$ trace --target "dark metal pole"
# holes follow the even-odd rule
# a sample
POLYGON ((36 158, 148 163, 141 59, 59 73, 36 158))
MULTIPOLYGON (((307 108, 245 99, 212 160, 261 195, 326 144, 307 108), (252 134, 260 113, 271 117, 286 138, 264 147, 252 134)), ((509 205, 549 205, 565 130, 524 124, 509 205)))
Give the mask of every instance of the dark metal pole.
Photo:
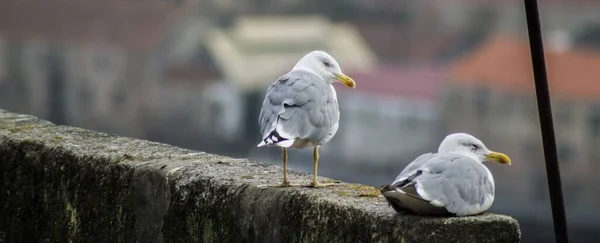
POLYGON ((563 199, 560 173, 558 161, 554 129, 551 108, 550 96, 549 92, 544 54, 540 20, 537 0, 524 0, 532 63, 540 122, 548 184, 554 225, 555 238, 557 243, 568 243, 567 224, 563 199))

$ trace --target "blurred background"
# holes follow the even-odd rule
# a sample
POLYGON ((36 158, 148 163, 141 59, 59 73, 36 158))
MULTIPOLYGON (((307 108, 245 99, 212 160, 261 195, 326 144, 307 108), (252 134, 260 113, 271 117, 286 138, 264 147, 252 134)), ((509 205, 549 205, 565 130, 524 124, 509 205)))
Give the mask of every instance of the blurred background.
MULTIPOLYGON (((135 1, 49 0, 45 1, 1 0, 0 5, 0 108, 35 115, 52 122, 167 143, 187 148, 280 164, 280 149, 259 148, 258 114, 267 87, 280 75, 288 71, 301 56, 314 49, 326 50, 339 61, 345 73, 357 80, 357 89, 351 90, 336 84, 342 116, 337 136, 321 149, 320 175, 379 187, 392 181, 405 165, 424 152, 434 151, 445 135, 454 132, 467 132, 481 139, 491 149, 507 153, 513 160, 513 166, 488 164, 496 180, 496 200, 491 211, 514 216, 521 224, 523 242, 553 242, 553 231, 522 0, 209 0, 135 1)), ((566 205, 571 239, 575 242, 596 242, 600 235, 600 87, 600 0, 539 0, 566 205)), ((312 173, 311 150, 289 152, 291 168, 312 173)))

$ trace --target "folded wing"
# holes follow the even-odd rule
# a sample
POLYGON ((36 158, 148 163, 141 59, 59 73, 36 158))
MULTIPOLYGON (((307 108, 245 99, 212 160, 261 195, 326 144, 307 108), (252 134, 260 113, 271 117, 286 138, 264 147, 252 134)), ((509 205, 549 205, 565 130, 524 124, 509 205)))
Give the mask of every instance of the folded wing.
POLYGON ((327 84, 314 74, 301 72, 292 72, 281 77, 269 87, 262 105, 259 120, 260 129, 262 136, 262 142, 257 146, 275 146, 288 147, 292 146, 296 139, 308 139, 315 142, 321 141, 330 129, 339 118, 339 111, 336 103, 334 109, 327 106, 334 99, 327 84))

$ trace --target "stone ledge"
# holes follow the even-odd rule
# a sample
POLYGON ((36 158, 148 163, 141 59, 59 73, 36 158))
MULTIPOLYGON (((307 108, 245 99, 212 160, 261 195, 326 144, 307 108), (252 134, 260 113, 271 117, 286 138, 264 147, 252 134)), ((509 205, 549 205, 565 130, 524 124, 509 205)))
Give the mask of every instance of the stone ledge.
MULTIPOLYGON (((158 143, 127 138, 72 127, 58 126, 31 116, 15 114, 0 110, 0 236, 7 242, 462 242, 520 242, 520 231, 517 221, 507 216, 492 214, 460 218, 433 218, 394 214, 374 187, 340 182, 334 187, 315 189, 299 187, 281 189, 263 186, 281 182, 281 167, 183 149, 158 143)), ((309 184, 312 175, 289 171, 290 180, 309 184)), ((332 179, 320 178, 323 182, 332 179)))

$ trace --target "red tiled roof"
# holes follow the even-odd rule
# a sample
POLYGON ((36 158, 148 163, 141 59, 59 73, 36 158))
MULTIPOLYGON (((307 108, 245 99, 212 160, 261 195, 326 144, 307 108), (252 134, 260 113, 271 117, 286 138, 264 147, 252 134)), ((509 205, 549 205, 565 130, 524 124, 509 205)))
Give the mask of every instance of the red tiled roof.
MULTIPOLYGON (((522 5, 524 1, 520 0, 453 0, 453 3, 460 4, 466 4, 489 5, 493 5, 498 6, 496 5, 514 4, 518 4, 522 5)), ((593 4, 597 3, 597 0, 539 0, 537 4, 541 7, 545 5, 551 4, 566 5, 564 6, 575 4, 593 4)))
MULTIPOLYGON (((527 39, 508 36, 497 35, 492 38, 477 48, 469 55, 455 63, 450 70, 451 82, 472 85, 482 85, 518 91, 532 92, 534 86, 529 47, 527 39)), ((600 99, 600 53, 587 50, 571 50, 562 52, 550 51, 546 42, 545 54, 549 84, 552 93, 561 96, 600 99)))
POLYGON ((160 40, 163 29, 170 18, 177 12, 178 7, 167 1, 124 1, 60 0, 42 1, 20 0, 2 0, 0 4, 0 36, 5 39, 14 40, 37 40, 59 42, 73 42, 77 43, 104 42, 124 46, 142 48, 154 45, 160 40))
MULTIPOLYGON (((365 92, 379 94, 393 95, 426 99, 436 99, 439 85, 444 78, 445 73, 443 68, 434 66, 419 66, 415 67, 401 66, 386 66, 367 72, 357 73, 347 72, 347 74, 357 82, 357 88, 351 92, 365 92)), ((345 92, 343 88, 338 88, 339 92, 345 92)))

